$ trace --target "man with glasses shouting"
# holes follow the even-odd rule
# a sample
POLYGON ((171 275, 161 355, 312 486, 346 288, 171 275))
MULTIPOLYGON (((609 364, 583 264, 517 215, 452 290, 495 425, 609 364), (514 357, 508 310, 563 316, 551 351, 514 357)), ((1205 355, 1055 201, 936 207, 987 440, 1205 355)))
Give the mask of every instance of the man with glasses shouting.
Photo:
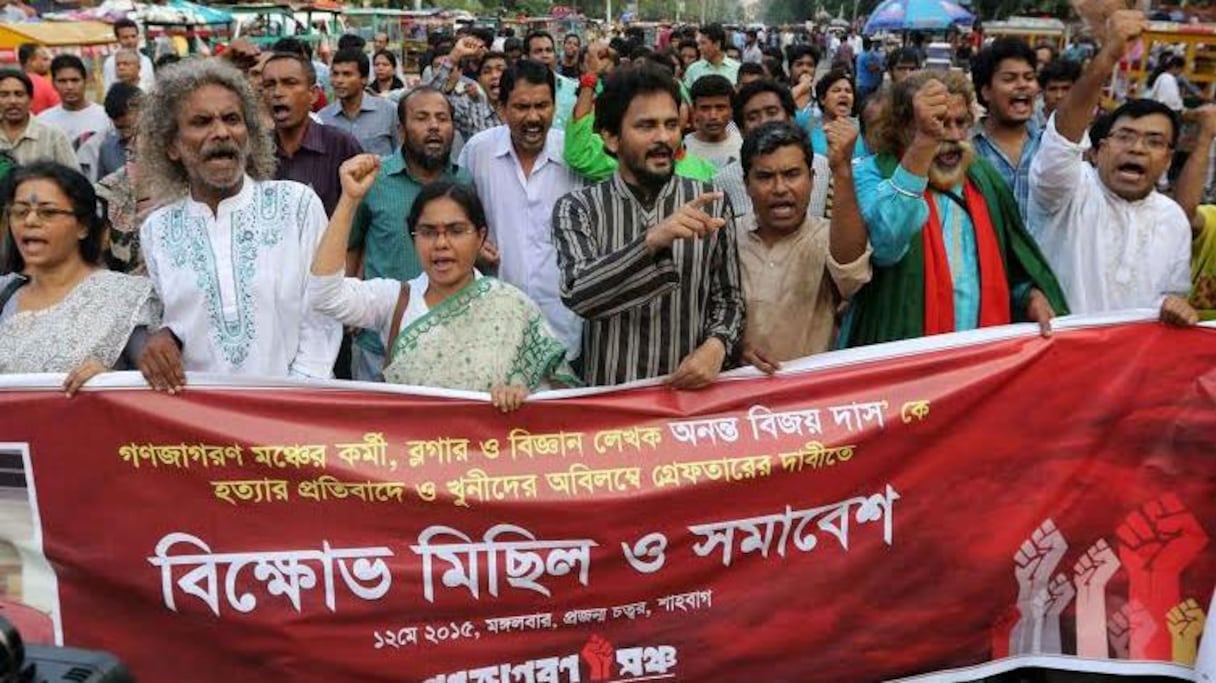
POLYGON ((1197 313, 1185 302, 1190 286, 1190 232, 1188 219, 1177 203, 1154 190, 1158 179, 1168 169, 1179 132, 1178 115, 1155 100, 1132 99, 1092 125, 1095 167, 1085 163, 1080 143, 1101 96, 1102 88, 1126 50, 1146 26, 1143 13, 1121 9, 1109 16, 1104 44, 1049 121, 1030 171, 1030 203, 1028 224, 1059 279, 1073 313, 1086 314, 1129 308, 1153 308, 1169 324, 1188 325, 1197 322, 1197 313))

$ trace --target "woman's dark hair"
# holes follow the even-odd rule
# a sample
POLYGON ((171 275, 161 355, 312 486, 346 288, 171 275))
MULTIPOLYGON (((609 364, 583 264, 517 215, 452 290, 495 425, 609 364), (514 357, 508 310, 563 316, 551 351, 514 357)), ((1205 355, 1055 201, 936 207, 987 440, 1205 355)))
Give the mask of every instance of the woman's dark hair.
POLYGON ((1185 58, 1171 55, 1167 53, 1161 57, 1156 67, 1150 75, 1146 82, 1146 87, 1152 88, 1160 75, 1173 68, 1185 68, 1185 58))
POLYGON ((437 199, 447 197, 462 207, 471 223, 479 230, 487 228, 487 220, 483 205, 474 189, 467 185, 453 181, 441 180, 425 185, 414 200, 406 222, 408 233, 414 237, 422 213, 428 204, 437 199))
MULTIPOLYGON (((847 82, 854 93, 856 93, 856 88, 851 74, 847 69, 841 68, 837 68, 832 70, 817 82, 815 86, 815 98, 817 103, 822 107, 826 95, 833 85, 842 80, 847 82)), ((856 101, 854 101, 854 111, 855 109, 856 101)))
MULTIPOLYGON (((46 180, 55 184, 68 197, 77 220, 87 228, 87 234, 79 244, 81 256, 89 264, 100 264, 105 230, 105 212, 104 201, 99 199, 88 178, 76 170, 55 162, 40 161, 15 168, 0 186, 1 206, 8 207, 13 204, 18 186, 25 182, 33 180, 46 180)), ((5 241, 6 258, 4 272, 19 273, 25 270, 25 262, 12 239, 11 230, 6 230, 5 241)))
POLYGON ((398 65, 398 60, 392 52, 386 49, 382 49, 377 51, 376 51, 373 57, 373 63, 376 57, 377 58, 382 56, 386 58, 394 69, 396 69, 398 65))

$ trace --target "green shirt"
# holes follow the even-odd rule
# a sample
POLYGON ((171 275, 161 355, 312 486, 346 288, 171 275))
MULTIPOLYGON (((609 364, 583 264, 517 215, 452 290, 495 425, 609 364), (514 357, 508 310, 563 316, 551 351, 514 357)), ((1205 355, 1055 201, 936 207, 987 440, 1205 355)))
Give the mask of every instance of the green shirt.
MULTIPOLYGON (((563 157, 567 165, 590 182, 598 182, 608 179, 616 172, 618 165, 617 160, 605 152, 602 137, 593 132, 594 115, 587 115, 566 124, 563 157)), ((679 176, 705 182, 711 182, 717 170, 711 163, 686 153, 676 160, 674 171, 679 176)))
MULTIPOLYGON (((363 279, 386 278, 406 281, 421 275, 422 269, 406 226, 406 219, 424 184, 412 177, 405 163, 402 148, 393 154, 381 158, 381 166, 376 179, 356 211, 348 245, 351 250, 363 248, 363 279)), ((383 353, 378 334, 365 331, 358 336, 359 345, 371 351, 383 353)), ((439 179, 469 183, 468 175, 450 166, 439 179)))

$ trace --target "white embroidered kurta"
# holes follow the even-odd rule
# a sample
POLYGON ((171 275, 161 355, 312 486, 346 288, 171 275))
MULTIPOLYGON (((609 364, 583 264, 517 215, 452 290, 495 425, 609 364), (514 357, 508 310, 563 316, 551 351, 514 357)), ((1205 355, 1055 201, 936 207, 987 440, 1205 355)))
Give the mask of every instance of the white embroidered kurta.
POLYGON ((334 320, 313 311, 308 284, 311 261, 328 220, 320 199, 307 185, 289 181, 256 181, 246 177, 240 193, 221 202, 215 215, 206 205, 187 198, 154 211, 141 227, 141 247, 150 277, 165 306, 164 322, 184 343, 183 358, 186 370, 248 376, 329 378, 341 341, 342 327, 334 320))
POLYGON ((1082 147, 1067 140, 1056 130, 1053 116, 1044 132, 1040 147, 1030 169, 1030 203, 1027 223, 1063 288, 1072 314, 1088 314, 1128 308, 1159 308, 1166 294, 1185 296, 1190 288, 1191 227, 1183 211, 1174 201, 1155 191, 1143 200, 1131 201, 1120 198, 1104 186, 1096 169, 1084 161, 1082 147))

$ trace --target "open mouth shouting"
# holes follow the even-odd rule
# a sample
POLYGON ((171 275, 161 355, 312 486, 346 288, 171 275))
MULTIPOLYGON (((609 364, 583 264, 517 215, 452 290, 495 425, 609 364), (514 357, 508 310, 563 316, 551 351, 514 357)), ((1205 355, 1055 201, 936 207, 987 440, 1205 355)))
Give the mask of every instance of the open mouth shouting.
POLYGON ((1128 184, 1140 184, 1147 178, 1147 169, 1145 165, 1141 163, 1133 161, 1127 161, 1116 166, 1115 173, 1117 179, 1128 184))
POLYGON ((1009 101, 1009 113, 1013 116, 1019 118, 1032 116, 1034 108, 1034 97, 1028 94, 1018 94, 1011 97, 1009 101))

